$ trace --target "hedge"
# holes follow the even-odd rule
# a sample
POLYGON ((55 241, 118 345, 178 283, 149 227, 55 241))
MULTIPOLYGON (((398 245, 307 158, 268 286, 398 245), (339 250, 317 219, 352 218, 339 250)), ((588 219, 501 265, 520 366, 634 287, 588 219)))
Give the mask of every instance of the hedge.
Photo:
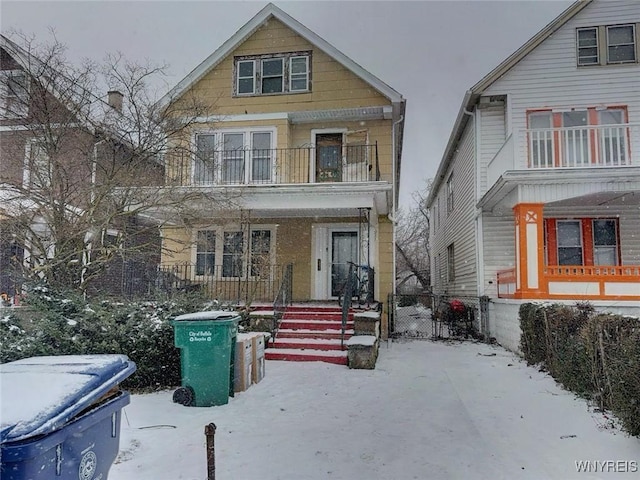
POLYGON ((610 410, 617 416, 625 430, 635 436, 640 436, 640 318, 598 313, 588 304, 579 304, 574 308, 562 305, 540 305, 531 303, 521 305, 519 314, 522 333, 520 347, 528 364, 540 364, 560 383, 566 388, 597 403, 600 408, 610 410))
POLYGON ((136 363, 137 371, 122 384, 124 388, 149 391, 170 388, 180 384, 180 351, 174 345, 173 328, 169 320, 180 314, 204 310, 221 309, 220 305, 205 299, 196 293, 165 301, 121 303, 110 301, 86 302, 81 298, 66 292, 54 292, 42 286, 29 292, 26 308, 5 310, 8 314, 0 315, 0 364, 34 356, 76 354, 125 354, 136 363))

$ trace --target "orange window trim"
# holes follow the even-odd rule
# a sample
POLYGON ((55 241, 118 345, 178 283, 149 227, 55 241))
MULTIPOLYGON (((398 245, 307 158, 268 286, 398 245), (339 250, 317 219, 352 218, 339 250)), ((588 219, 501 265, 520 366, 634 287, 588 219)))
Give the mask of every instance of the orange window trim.
POLYGON ((617 265, 621 265, 620 225, 617 218, 605 217, 592 217, 579 219, 565 218, 549 218, 545 219, 545 228, 547 252, 547 261, 549 266, 558 266, 557 220, 575 220, 580 221, 581 225, 583 256, 583 266, 594 266, 594 249, 595 245, 593 227, 593 220, 613 220, 615 223, 617 259, 617 265))

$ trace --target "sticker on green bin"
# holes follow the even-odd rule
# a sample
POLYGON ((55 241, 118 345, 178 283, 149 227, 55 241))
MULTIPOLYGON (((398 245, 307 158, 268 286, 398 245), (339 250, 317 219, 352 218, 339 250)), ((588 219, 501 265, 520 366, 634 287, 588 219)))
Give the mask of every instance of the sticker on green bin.
POLYGON ((192 342, 199 342, 204 341, 211 342, 212 338, 212 333, 210 330, 206 330, 202 331, 203 330, 199 331, 190 331, 189 334, 189 341, 192 342))

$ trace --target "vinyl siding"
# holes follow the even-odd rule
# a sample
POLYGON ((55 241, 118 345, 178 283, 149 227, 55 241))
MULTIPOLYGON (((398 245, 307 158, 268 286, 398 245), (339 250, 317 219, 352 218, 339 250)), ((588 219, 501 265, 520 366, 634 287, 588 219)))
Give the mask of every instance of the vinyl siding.
MULTIPOLYGON (((640 63, 577 68, 576 51, 576 28, 591 26, 636 23, 640 23, 640 3, 636 0, 619 1, 597 1, 590 4, 487 89, 482 95, 497 95, 508 94, 511 108, 511 123, 515 137, 516 166, 526 168, 526 144, 524 137, 527 109, 559 109, 627 105, 630 123, 640 123, 640 63)), ((632 150, 636 152, 636 164, 640 140, 636 134, 632 150)), ((637 55, 640 55, 640 45, 636 45, 637 55)))
POLYGON ((487 190, 487 166, 505 142, 506 135, 505 118, 505 107, 493 107, 484 109, 477 110, 475 114, 481 116, 480 123, 482 134, 481 141, 479 147, 479 195, 478 200, 487 190))
POLYGON ((485 213, 483 215, 483 229, 484 291, 485 295, 492 297, 497 297, 497 272, 503 270, 515 267, 515 227, 513 215, 495 216, 485 213))
POLYGON ((439 189, 438 193, 440 209, 440 221, 436 230, 434 227, 434 235, 432 243, 432 274, 434 293, 462 296, 477 296, 475 222, 475 190, 476 182, 474 158, 475 142, 475 123, 472 119, 468 124, 460 141, 459 147, 439 189), (454 282, 447 282, 446 274, 447 258, 447 247, 454 242, 455 276, 454 282), (447 181, 452 173, 454 181, 454 210, 447 214, 447 181), (442 280, 436 271, 435 262, 440 255, 439 267, 443 273, 442 280))

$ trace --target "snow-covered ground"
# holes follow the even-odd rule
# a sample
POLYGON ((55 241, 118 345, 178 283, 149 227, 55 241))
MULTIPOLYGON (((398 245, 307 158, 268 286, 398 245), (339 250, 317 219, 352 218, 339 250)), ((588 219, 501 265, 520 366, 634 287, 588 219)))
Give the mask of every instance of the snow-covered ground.
POLYGON ((610 420, 589 408, 586 402, 559 388, 552 379, 501 348, 471 343, 456 344, 415 341, 382 344, 376 370, 355 370, 324 363, 267 362, 265 380, 231 399, 228 405, 208 408, 186 407, 171 402, 172 392, 132 396, 132 403, 124 409, 119 456, 109 475, 110 480, 169 479, 207 480, 204 427, 211 422, 216 424, 216 480, 291 479, 393 480, 414 479, 525 479, 546 480, 639 478, 640 439, 630 437, 610 425, 610 420), (578 473, 575 462, 594 462, 581 464, 592 473, 578 473))

